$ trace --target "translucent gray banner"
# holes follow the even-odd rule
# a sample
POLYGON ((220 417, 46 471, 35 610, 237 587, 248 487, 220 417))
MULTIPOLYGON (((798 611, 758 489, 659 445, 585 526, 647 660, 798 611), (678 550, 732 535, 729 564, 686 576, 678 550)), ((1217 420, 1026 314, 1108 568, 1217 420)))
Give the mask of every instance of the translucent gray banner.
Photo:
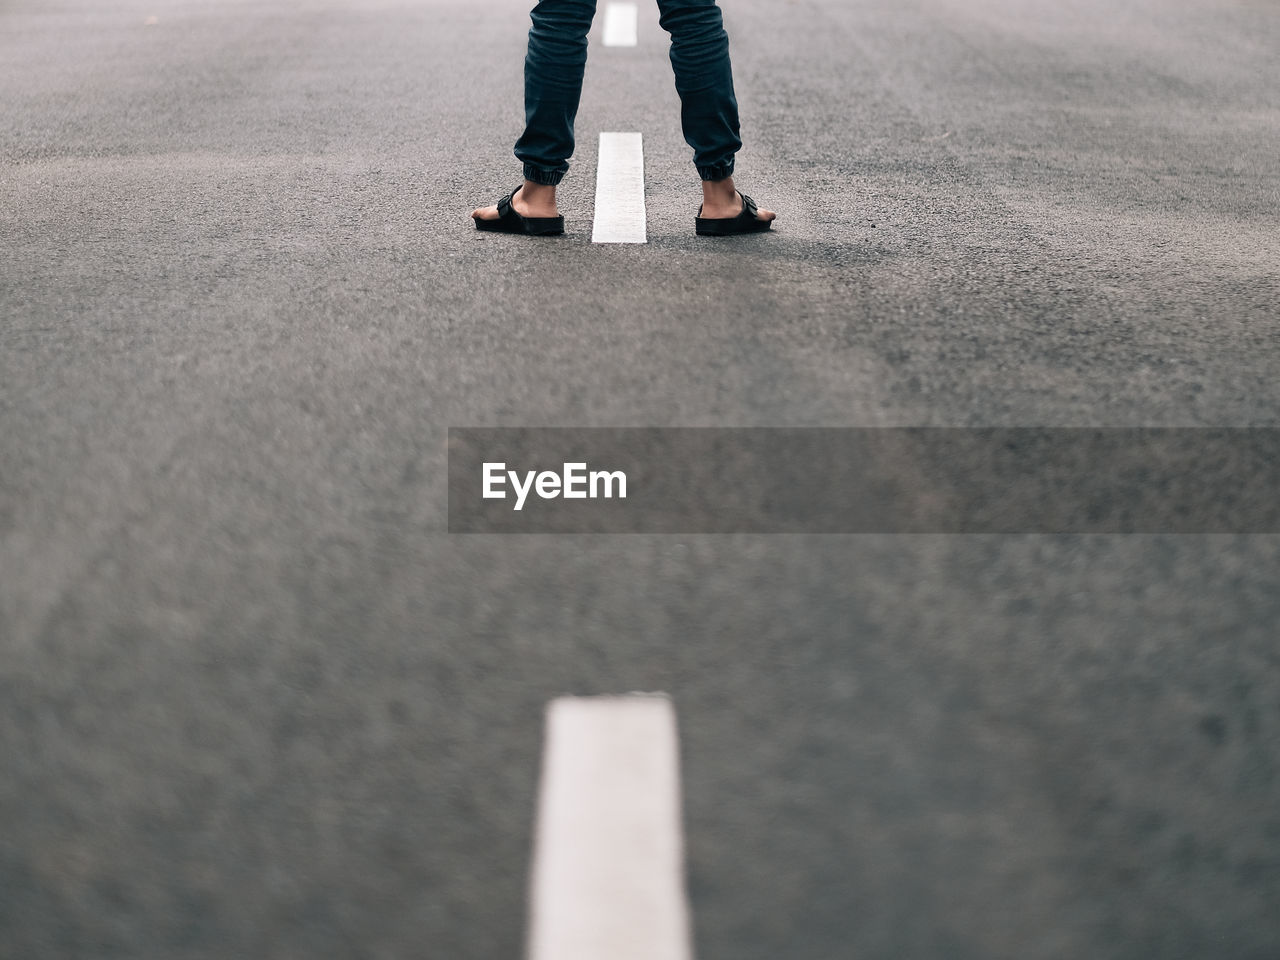
POLYGON ((449 532, 464 533, 1280 533, 1280 428, 449 428, 449 532))

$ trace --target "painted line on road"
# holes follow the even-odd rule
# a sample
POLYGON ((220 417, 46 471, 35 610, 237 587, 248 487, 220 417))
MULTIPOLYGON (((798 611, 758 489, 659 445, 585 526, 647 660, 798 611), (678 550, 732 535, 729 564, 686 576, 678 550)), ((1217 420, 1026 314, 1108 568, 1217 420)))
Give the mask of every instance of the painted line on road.
POLYGON ((600 137, 592 240, 596 243, 647 243, 642 136, 639 132, 601 132, 600 137))
POLYGON ((603 45, 611 47, 633 47, 637 45, 637 7, 635 3, 610 2, 606 5, 603 32, 603 45))
POLYGON ((527 960, 692 960, 689 910, 685 888, 681 804, 675 710, 667 696, 635 694, 617 697, 557 698, 548 705, 532 868, 527 960))

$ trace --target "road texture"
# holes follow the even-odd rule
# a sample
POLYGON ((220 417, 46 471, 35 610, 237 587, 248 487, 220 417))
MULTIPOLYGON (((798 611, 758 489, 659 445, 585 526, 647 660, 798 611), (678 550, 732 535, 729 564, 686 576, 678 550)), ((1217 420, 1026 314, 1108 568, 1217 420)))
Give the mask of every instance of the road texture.
POLYGON ((91 958, 514 958, 520 956, 543 705, 558 694, 667 690, 680 713, 690 900, 700 960, 1152 958, 1267 960, 1280 955, 1280 573, 1277 536, 448 536, 444 439, 447 426, 1276 425, 1280 418, 1280 6, 1264 0, 725 0, 744 126, 739 185, 781 215, 774 233, 722 243, 693 236, 697 193, 655 11, 643 0, 637 48, 592 48, 574 168, 560 195, 569 233, 545 242, 476 233, 466 214, 513 187, 527 3, 510 0, 6 0, 0 17, 0 958, 91 958), (597 132, 644 133, 649 244, 590 243, 597 132))

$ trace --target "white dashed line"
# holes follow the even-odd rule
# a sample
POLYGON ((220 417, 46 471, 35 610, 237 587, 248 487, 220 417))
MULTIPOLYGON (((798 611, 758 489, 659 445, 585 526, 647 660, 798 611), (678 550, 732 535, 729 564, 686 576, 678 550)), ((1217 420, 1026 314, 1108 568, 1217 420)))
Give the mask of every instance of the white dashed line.
POLYGON ((625 47, 633 47, 637 45, 637 6, 633 3, 619 3, 611 2, 606 5, 603 32, 603 42, 604 46, 625 47))
POLYGON ((647 243, 642 138, 640 133, 602 132, 600 136, 592 241, 596 243, 647 243))
POLYGON ((632 695, 623 697, 559 698, 548 706, 532 872, 528 960, 692 960, 689 912, 685 891, 677 739, 675 713, 669 698, 659 695, 632 695))

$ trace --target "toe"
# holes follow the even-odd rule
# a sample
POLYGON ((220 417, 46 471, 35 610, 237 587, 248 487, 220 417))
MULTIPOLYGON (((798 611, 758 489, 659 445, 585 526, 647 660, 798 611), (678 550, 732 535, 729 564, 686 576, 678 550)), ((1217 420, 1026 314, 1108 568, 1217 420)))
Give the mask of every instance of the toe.
MULTIPOLYGON (((760 221, 770 222, 776 219, 776 212, 766 209, 757 207, 755 213, 755 218, 760 221)), ((742 204, 745 208, 745 197, 742 204)))
POLYGON ((471 215, 472 219, 495 220, 499 218, 498 210, 496 206, 481 208, 477 208, 471 215))

